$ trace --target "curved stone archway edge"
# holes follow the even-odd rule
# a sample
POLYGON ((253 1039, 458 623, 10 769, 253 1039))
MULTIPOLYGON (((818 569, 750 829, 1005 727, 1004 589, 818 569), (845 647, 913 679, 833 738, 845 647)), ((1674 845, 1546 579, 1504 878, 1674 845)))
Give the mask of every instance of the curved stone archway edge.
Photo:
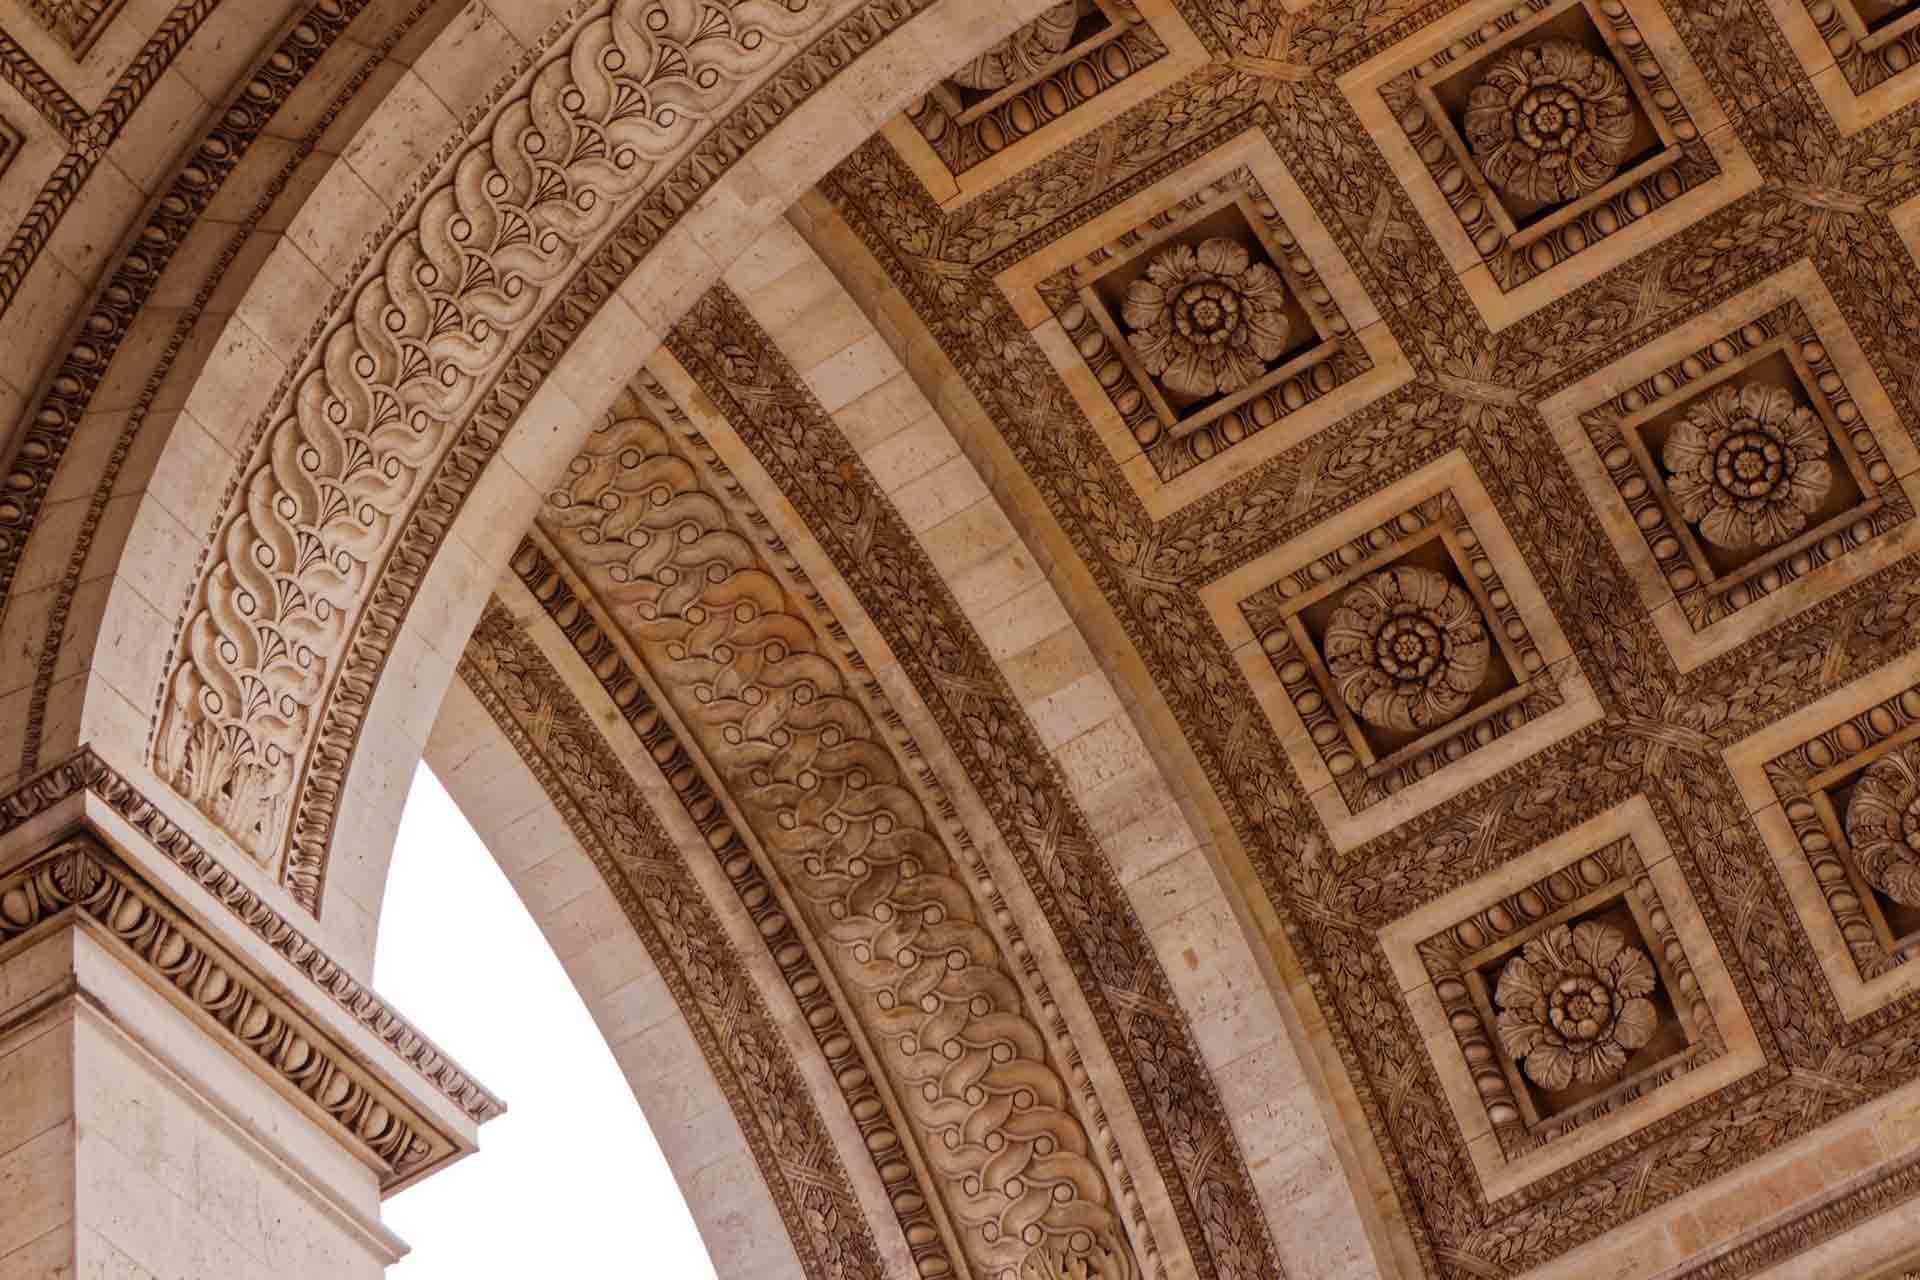
POLYGON ((721 1275, 878 1277, 903 1273, 911 1258, 846 1109, 814 1104, 835 1092, 828 1063, 811 1046, 801 1009, 791 1003, 743 912, 725 913, 732 894, 706 886, 702 861, 680 854, 705 842, 674 804, 651 795, 604 728, 619 712, 593 700, 594 682, 564 668, 579 656, 529 599, 517 609, 496 601, 482 621, 435 723, 425 758, 497 860, 570 975, 643 1109, 721 1275), (643 832, 642 848, 610 835, 643 832), (536 744, 528 732, 535 719, 544 727, 536 744))
MULTIPOLYGON (((351 803, 306 833, 312 868, 330 844, 353 851, 326 931, 355 962, 365 962, 403 783, 453 663, 493 575, 479 566, 504 561, 501 529, 518 530, 530 514, 544 471, 568 456, 570 433, 585 430, 589 412, 653 345, 656 336, 771 216, 955 58, 1000 38, 1039 4, 935 5, 908 22, 909 5, 835 5, 834 43, 815 40, 805 52, 819 61, 778 87, 776 125, 755 124, 750 156, 739 140, 689 160, 643 221, 624 220, 637 239, 602 250, 542 296, 556 300, 539 329, 523 325, 499 362, 517 358, 512 393, 495 397, 496 416, 442 458, 431 512, 389 543, 408 547, 405 561, 366 587, 385 593, 380 617, 347 647, 369 659, 368 673, 392 675, 397 692, 385 695, 372 679, 352 681, 346 731, 328 744, 333 777, 351 803), (456 521, 449 512, 464 496, 449 494, 477 478, 481 484, 456 521), (480 471, 496 444, 505 456, 480 471), (634 243, 654 246, 643 263, 634 243)), ((257 385, 265 367, 304 367, 322 358, 309 341, 342 332, 317 319, 305 325, 287 300, 327 298, 317 314, 337 313, 355 295, 325 288, 325 274, 298 246, 283 241, 254 282, 235 316, 246 325, 209 363, 201 385, 257 385)), ((156 612, 149 600, 184 599, 196 570, 178 535, 150 538, 138 590, 111 592, 101 630, 106 635, 151 634, 156 612)), ((149 657, 129 654, 110 688, 95 679, 76 692, 85 705, 48 718, 113 740, 102 751, 126 750, 129 711, 162 684, 162 668, 149 657)), ((177 461, 191 493, 168 495, 182 511, 161 511, 169 531, 213 525, 203 477, 227 451, 203 430, 182 436, 176 426, 159 466, 177 461)), ((371 136, 422 105, 419 93, 395 93, 365 126, 371 136)), ((341 205, 336 244, 357 244, 352 209, 375 225, 386 219, 377 202, 341 205)), ((317 877, 295 898, 317 904, 317 877)), ((347 281, 372 277, 371 269, 341 271, 347 281)), ((418 128, 385 134, 417 140, 418 128)))

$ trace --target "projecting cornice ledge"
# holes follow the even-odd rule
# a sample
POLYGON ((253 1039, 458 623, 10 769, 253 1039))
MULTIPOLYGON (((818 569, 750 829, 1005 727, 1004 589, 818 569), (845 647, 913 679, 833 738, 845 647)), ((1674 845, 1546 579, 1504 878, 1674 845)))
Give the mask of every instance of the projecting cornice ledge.
POLYGON ((140 788, 91 751, 82 751, 0 799, 0 963, 64 927, 83 929, 375 1173, 383 1195, 411 1184, 477 1149, 477 1128, 506 1107, 173 821, 140 788))

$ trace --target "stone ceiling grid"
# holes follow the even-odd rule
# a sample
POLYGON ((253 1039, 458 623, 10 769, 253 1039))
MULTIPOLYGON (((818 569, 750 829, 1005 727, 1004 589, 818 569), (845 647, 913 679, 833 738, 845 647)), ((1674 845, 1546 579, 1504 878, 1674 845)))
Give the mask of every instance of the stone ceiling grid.
MULTIPOLYGON (((1002 387, 1021 386, 1023 395, 1018 401, 999 392, 998 402, 1005 412, 1002 428, 1010 434, 1025 441, 1032 441, 1025 434, 1025 423, 1038 416, 1036 411, 1044 408, 1044 400, 1036 395, 1034 385, 1023 381, 1018 374, 1010 374, 1003 365, 998 367, 985 384, 998 392, 1002 387)), ((965 291, 956 288, 953 275, 948 275, 945 283, 936 289, 929 286, 927 293, 918 292, 918 286, 908 295, 922 303, 928 296, 938 296, 942 300, 938 307, 922 307, 923 314, 938 315, 944 318, 964 313, 966 304, 960 301, 965 291)), ((1055 439, 1046 450, 1035 451, 1029 442, 1021 460, 1028 470, 1051 476, 1062 476, 1068 474, 1068 469, 1059 454, 1063 441, 1055 439)), ((1543 360, 1549 358, 1545 349, 1534 345, 1538 341, 1533 333, 1524 332, 1517 336, 1522 344, 1519 352, 1537 365, 1543 360)), ((967 354, 968 358, 980 360, 985 352, 992 351, 997 355, 1004 355, 1010 349, 1003 347, 995 349, 993 343, 1002 339, 989 339, 984 346, 972 346, 966 340, 955 341, 954 346, 967 354)), ((1471 426, 1477 421, 1490 425, 1497 425, 1499 410, 1495 402, 1489 401, 1487 408, 1473 410, 1462 420, 1471 426)), ((1077 517, 1084 519, 1093 515, 1093 509, 1088 506, 1084 497, 1088 487, 1086 481, 1076 480, 1078 488, 1074 501, 1067 506, 1077 517)), ((886 197, 879 187, 856 186, 850 189, 856 202, 870 194, 875 202, 869 208, 884 209, 886 197)), ((1738 210, 1721 221, 1728 227, 1739 226, 1744 220, 1753 225, 1750 220, 1755 208, 1750 201, 1747 208, 1738 210)), ((1610 289, 1625 283, 1637 266, 1642 273, 1645 269, 1636 263, 1614 271, 1615 280, 1607 282, 1610 289)), ((1244 484, 1236 489, 1234 496, 1243 500, 1251 496, 1262 496, 1258 485, 1244 484)), ((1898 649, 1882 647, 1874 640, 1866 651, 1860 651, 1860 660, 1872 660, 1866 657, 1868 652, 1880 652, 1891 656, 1898 649)), ((1500 472, 1502 484, 1508 483, 1510 477, 1535 474, 1529 471, 1513 470, 1503 465, 1500 472)), ((1123 150, 1127 145, 1127 139, 1141 130, 1136 122, 1129 132, 1117 134, 1115 140, 1123 150)), ((1575 307, 1571 303, 1558 309, 1560 314, 1553 319, 1560 322, 1572 319, 1575 307)), ((1223 501, 1205 512, 1207 516, 1228 510, 1227 502, 1223 501)), ((1180 545, 1170 538, 1157 544, 1168 549, 1180 545)), ((947 243, 960 244, 967 241, 950 233, 947 243)), ((1205 533, 1205 526, 1196 521, 1190 526, 1197 533, 1205 533)), ((1875 627, 1875 635, 1886 635, 1891 642, 1893 634, 1875 627)), ((1284 468, 1274 468, 1271 473, 1277 477, 1286 476, 1284 468)), ((862 152, 857 163, 865 161, 872 151, 862 152)), ((1579 509, 1575 505, 1563 504, 1560 509, 1565 510, 1579 509)), ((1566 608, 1563 599, 1556 599, 1556 608, 1566 608)), ((1428 315, 1438 321, 1437 310, 1429 310, 1428 315)), ((1770 158, 1777 158, 1780 154, 1776 147, 1770 158)), ((1444 409, 1444 401, 1432 407, 1444 409)), ((1716 73, 1725 70, 1723 66, 1715 68, 1716 73)), ((1613 689, 1608 689, 1609 697, 1615 696, 1613 689)), ((1455 344, 1452 349, 1459 350, 1462 344, 1455 344)), ((1075 492, 1074 486, 1068 486, 1068 492, 1075 492)), ((1307 104, 1296 102, 1296 109, 1307 104)), ((1094 467, 1088 470, 1096 473, 1100 468, 1094 467)), ((1528 327, 1537 330, 1542 326, 1534 325, 1528 327)), ((1461 372, 1471 370, 1472 366, 1468 365, 1461 372)), ((1098 529, 1102 528, 1096 523, 1091 528, 1098 529)), ((1481 381, 1485 381, 1485 374, 1480 374, 1481 381)), ((1446 327, 1443 323, 1440 328, 1443 333, 1446 327)), ((1749 103, 1749 107, 1763 104, 1749 103)), ((895 279, 904 278, 904 272, 895 279)), ((1124 508, 1126 504, 1122 501, 1119 506, 1124 508)), ((1725 59, 1723 54, 1720 60, 1724 63, 1725 59)), ((1506 461, 1503 453, 1500 460, 1506 461)), ((1106 528, 1111 529, 1111 520, 1106 528)))

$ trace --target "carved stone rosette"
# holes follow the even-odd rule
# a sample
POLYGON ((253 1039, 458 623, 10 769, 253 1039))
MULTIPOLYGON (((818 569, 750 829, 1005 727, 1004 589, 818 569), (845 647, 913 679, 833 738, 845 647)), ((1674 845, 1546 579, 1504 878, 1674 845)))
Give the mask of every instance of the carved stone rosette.
POLYGON ((1846 813, 1846 830, 1852 853, 1869 884, 1905 906, 1920 906, 1920 745, 1909 743, 1877 760, 1860 775, 1846 813))

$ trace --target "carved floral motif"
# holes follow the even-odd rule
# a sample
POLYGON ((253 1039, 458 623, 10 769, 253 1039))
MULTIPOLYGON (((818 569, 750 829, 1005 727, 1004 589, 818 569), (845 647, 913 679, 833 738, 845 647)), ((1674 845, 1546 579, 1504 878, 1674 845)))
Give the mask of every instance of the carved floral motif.
MULTIPOLYGON (((752 79, 806 40, 840 7, 826 0, 786 4, 733 0, 725 5, 617 0, 610 13, 586 23, 495 116, 483 142, 464 151, 353 301, 350 320, 322 340, 318 361, 293 387, 289 414, 271 425, 232 503, 179 644, 154 750, 156 770, 265 863, 277 856, 316 731, 314 707, 326 704, 343 650, 414 506, 498 370, 604 229, 752 79)), ((317 750, 331 777, 313 798, 320 834, 286 869, 297 899, 315 907, 333 804, 362 714, 357 699, 317 750)))
POLYGON ((967 88, 992 93, 1017 81, 1043 73, 1050 64, 1068 49, 1079 20, 1079 0, 1066 0, 1023 27, 1009 38, 952 73, 950 79, 967 88))
POLYGON ((1435 729, 1465 710, 1488 673, 1493 649, 1480 612, 1469 593, 1433 570, 1401 564, 1363 579, 1346 592, 1328 623, 1324 644, 1326 663, 1344 701, 1355 714, 1375 725, 1405 731, 1435 729))
POLYGON ((1268 265, 1254 262, 1248 250, 1235 240, 1217 236, 1195 245, 1175 244, 1154 257, 1144 274, 1129 285, 1121 311, 1131 344, 1146 369, 1174 391, 1197 396, 1234 391, 1259 378, 1286 349, 1290 323, 1285 311, 1288 296, 1279 274, 1268 265))
POLYGON ((1682 514, 1711 542, 1732 550, 1779 545, 1800 531, 1831 489, 1833 477, 1825 428, 1814 410, 1796 404, 1786 388, 1752 381, 1743 385, 1724 384, 1696 401, 1668 438, 1661 457, 1670 474, 1669 489, 1682 514))
POLYGON ((1848 843, 1862 875, 1874 887, 1903 905, 1920 906, 1920 744, 1909 743, 1879 759, 1861 774, 1848 807, 1846 821, 1848 843))
POLYGON ((1634 108, 1628 87, 1618 69, 1608 60, 1566 40, 1548 39, 1516 46, 1497 56, 1471 91, 1463 130, 1489 181, 1513 195, 1550 204, 1574 199, 1607 183, 1630 154, 1635 131, 1634 108))
POLYGON ((1648 997, 1656 985, 1652 962, 1613 925, 1590 921, 1571 926, 1559 925, 1534 938, 1503 969, 1495 992, 1500 1035, 1507 1052, 1519 1060, 1527 1076, 1546 1090, 1562 1090, 1574 1083, 1602 1083, 1619 1076, 1632 1052, 1648 1043, 1658 1026, 1658 1012, 1648 997))

